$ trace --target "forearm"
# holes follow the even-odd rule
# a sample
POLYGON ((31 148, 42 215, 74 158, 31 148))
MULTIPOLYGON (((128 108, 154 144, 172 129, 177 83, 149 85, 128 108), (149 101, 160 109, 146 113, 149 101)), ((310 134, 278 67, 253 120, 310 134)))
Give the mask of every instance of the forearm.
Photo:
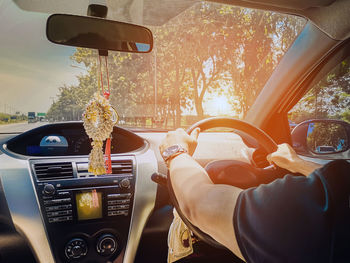
POLYGON ((208 186, 213 184, 203 167, 200 166, 192 157, 187 154, 181 154, 172 160, 171 160, 169 169, 173 188, 179 204, 181 209, 190 220, 191 218, 191 209, 190 207, 197 197, 196 195, 200 194, 200 189, 208 186))
POLYGON ((295 162, 293 169, 298 173, 300 173, 306 176, 310 175, 313 171, 317 169, 322 167, 322 165, 312 162, 304 160, 300 158, 299 160, 295 162))
POLYGON ((186 154, 181 154, 172 160, 170 164, 170 174, 174 191, 181 210, 187 218, 196 226, 222 244, 228 248, 235 254, 243 260, 243 257, 238 246, 233 225, 233 217, 234 211, 239 194, 242 190, 233 186, 213 184, 206 172, 193 158, 186 154))

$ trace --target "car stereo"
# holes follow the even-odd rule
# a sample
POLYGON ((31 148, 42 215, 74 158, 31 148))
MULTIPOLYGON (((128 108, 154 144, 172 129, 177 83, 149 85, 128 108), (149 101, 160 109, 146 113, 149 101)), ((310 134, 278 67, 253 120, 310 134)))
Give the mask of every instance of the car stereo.
MULTIPOLYGON (((123 184, 131 184, 132 177, 124 177, 122 178, 110 180, 110 186, 106 187, 107 186, 78 187, 73 180, 73 184, 70 188, 62 189, 62 182, 47 182, 38 184, 39 196, 45 217, 46 220, 49 224, 66 222, 69 223, 77 223, 88 220, 98 220, 102 219, 106 220, 116 216, 128 216, 130 211, 132 194, 131 187, 122 189, 119 184, 119 181, 123 181, 123 184)), ((66 184, 65 187, 70 186, 66 184)))
POLYGON ((30 161, 38 199, 49 240, 56 262, 105 262, 107 259, 111 261, 123 256, 128 236, 134 197, 135 182, 134 161, 133 157, 125 157, 121 160, 113 160, 114 173, 96 177, 87 173, 86 168, 86 159, 78 158, 68 162, 61 159, 39 159, 30 161))

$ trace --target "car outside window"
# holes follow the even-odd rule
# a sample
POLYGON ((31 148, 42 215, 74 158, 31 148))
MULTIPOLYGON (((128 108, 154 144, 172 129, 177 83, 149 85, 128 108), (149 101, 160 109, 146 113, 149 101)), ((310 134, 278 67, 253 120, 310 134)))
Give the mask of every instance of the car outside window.
POLYGON ((290 111, 288 115, 289 119, 289 123, 292 131, 293 145, 297 152, 303 155, 315 157, 333 159, 349 159, 350 153, 349 147, 350 137, 350 56, 340 61, 329 71, 324 74, 316 84, 312 85, 308 91, 290 111), (303 135, 303 127, 306 127, 306 133, 303 135), (305 141, 305 147, 303 148, 303 141, 305 141), (291 127, 292 123, 297 127, 291 127))
POLYGON ((332 119, 341 120, 350 123, 350 56, 338 63, 333 69, 326 74, 314 85, 308 91, 289 113, 290 124, 291 122, 298 123, 311 119, 332 119))
MULTIPOLYGON (((205 2, 199 2, 161 26, 150 27, 154 35, 154 51, 149 54, 136 54, 109 52, 108 63, 111 93, 110 100, 120 117, 119 125, 128 127, 174 129, 180 127, 187 127, 198 120, 211 116, 228 116, 243 118, 284 54, 304 27, 305 19, 290 15, 205 2)), ((49 14, 23 11, 13 1, 5 0, 2 6, 4 11, 0 17, 0 34, 8 37, 0 39, 0 48, 7 51, 0 54, 0 73, 5 88, 0 101, 0 122, 6 124, 17 122, 27 122, 31 128, 45 121, 55 122, 81 120, 86 104, 97 90, 98 68, 97 52, 93 50, 60 46, 50 43, 45 36, 45 23, 49 14)), ((0 125, 0 131, 17 131, 18 125, 10 128, 0 125)), ((104 87, 108 86, 105 78, 104 87)))

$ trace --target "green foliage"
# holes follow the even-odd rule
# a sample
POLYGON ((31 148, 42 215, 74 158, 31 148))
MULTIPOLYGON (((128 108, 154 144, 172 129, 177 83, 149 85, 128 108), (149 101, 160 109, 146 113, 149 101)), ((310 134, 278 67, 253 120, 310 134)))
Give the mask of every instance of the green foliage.
MULTIPOLYGON (((150 118, 152 125, 180 127, 183 123, 182 116, 195 112, 199 119, 210 113, 204 107, 205 98, 223 95, 230 97, 232 106, 238 114, 244 115, 257 96, 280 59, 302 28, 304 24, 304 20, 290 16, 211 3, 200 2, 173 19, 163 26, 151 28, 154 35, 154 51, 149 54, 137 54, 109 52, 109 69, 111 93, 110 101, 116 108, 123 120, 141 118, 145 124, 145 118, 150 118)), ((58 97, 51 107, 48 113, 48 118, 70 120, 79 119, 86 103, 97 89, 97 74, 98 70, 97 53, 92 50, 78 48, 71 58, 74 64, 82 65, 87 69, 87 73, 78 77, 79 85, 60 88, 58 97)))
POLYGON ((5 113, 0 113, 0 124, 6 124, 13 123, 22 122, 26 120, 26 116, 22 114, 23 115, 13 115, 5 113))
POLYGON ((345 111, 344 111, 341 116, 341 119, 344 121, 346 121, 350 123, 350 110, 349 109, 345 111))
POLYGON ((312 127, 312 131, 308 133, 307 142, 308 148, 315 152, 317 152, 319 146, 328 146, 333 147, 335 152, 342 151, 343 149, 348 147, 347 133, 343 125, 331 123, 309 123, 312 127))
POLYGON ((51 120, 60 121, 68 121, 77 120, 81 119, 81 116, 83 112, 84 106, 80 102, 84 99, 82 95, 86 95, 84 93, 88 93, 88 90, 84 89, 84 86, 64 86, 59 88, 59 95, 57 101, 53 102, 47 114, 47 118, 51 120), (83 94, 80 93, 84 92, 83 94))
POLYGON ((314 85, 294 107, 290 113, 290 119, 297 123, 301 122, 305 120, 314 118, 319 119, 339 119, 350 122, 350 68, 349 57, 341 62, 328 73, 315 85, 314 85))

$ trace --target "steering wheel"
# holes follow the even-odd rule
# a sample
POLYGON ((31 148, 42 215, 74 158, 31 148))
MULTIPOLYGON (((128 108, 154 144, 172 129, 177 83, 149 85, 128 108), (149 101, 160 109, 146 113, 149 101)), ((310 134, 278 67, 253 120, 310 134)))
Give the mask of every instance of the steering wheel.
MULTIPOLYGON (((271 153, 277 150, 277 144, 262 130, 246 122, 232 118, 222 117, 215 117, 202 120, 194 124, 186 130, 189 135, 194 129, 199 128, 203 131, 213 128, 218 127, 233 128, 243 139, 249 139, 254 138, 259 144, 261 148, 265 150, 267 154, 271 153)), ((248 187, 244 187, 236 185, 235 186, 246 188, 263 183, 267 183, 273 181, 274 179, 282 177, 286 172, 282 169, 277 169, 272 167, 264 168, 258 168, 243 162, 232 160, 219 160, 211 163, 205 168, 211 178, 216 175, 224 172, 226 178, 223 179, 224 183, 233 185, 235 184, 230 182, 230 175, 226 174, 233 168, 246 170, 238 174, 248 175, 256 180, 251 184, 245 185, 248 187)), ((195 226, 185 217, 180 208, 173 189, 170 176, 168 176, 167 185, 170 198, 180 217, 190 230, 201 240, 215 247, 224 248, 224 246, 219 243, 209 235, 205 233, 195 226)))

